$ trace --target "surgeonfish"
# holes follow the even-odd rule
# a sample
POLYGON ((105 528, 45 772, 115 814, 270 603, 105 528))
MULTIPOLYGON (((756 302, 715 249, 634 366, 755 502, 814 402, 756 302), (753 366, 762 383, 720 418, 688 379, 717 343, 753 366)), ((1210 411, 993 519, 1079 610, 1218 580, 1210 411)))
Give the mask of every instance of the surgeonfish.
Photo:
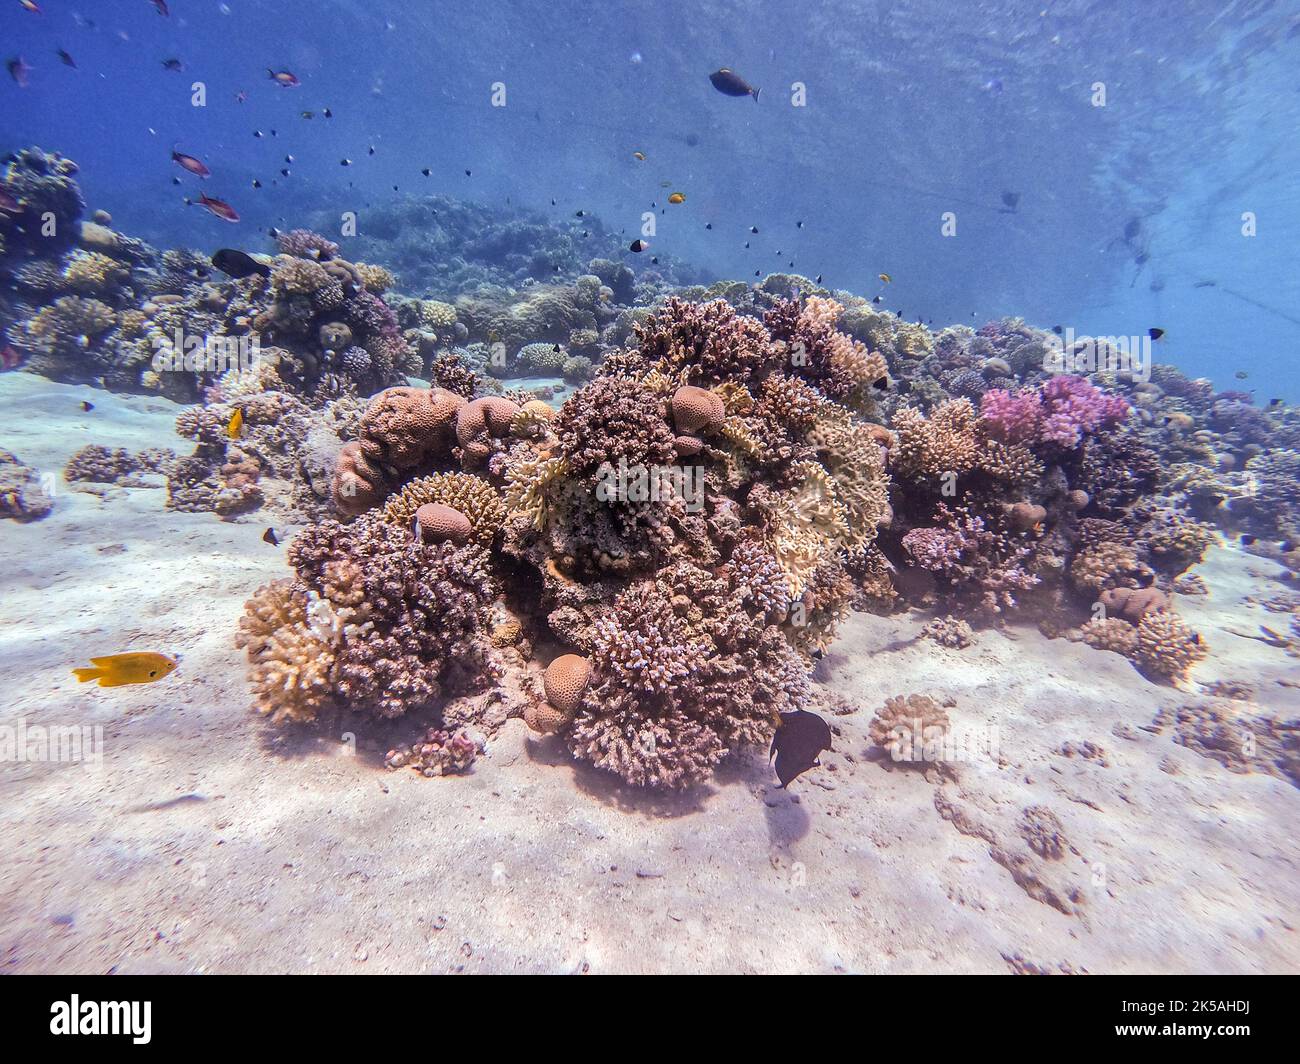
POLYGON ((780 713, 780 722, 773 736, 768 760, 775 758, 775 768, 782 789, 808 769, 820 765, 819 756, 822 751, 832 749, 832 736, 829 725, 822 717, 805 710, 796 710, 789 713, 780 713))
POLYGON ((709 79, 715 89, 723 94, 734 97, 752 96, 757 103, 761 90, 751 86, 739 75, 730 69, 723 67, 709 75, 709 79))

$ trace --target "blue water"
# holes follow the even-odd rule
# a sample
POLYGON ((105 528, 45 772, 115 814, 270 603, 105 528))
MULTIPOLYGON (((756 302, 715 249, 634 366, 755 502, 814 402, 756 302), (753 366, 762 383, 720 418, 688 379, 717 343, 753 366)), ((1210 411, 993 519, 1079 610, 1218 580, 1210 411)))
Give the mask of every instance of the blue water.
POLYGON ((1300 4, 1285 2, 897 2, 592 4, 479 0, 473 4, 174 0, 163 18, 150 0, 44 1, 38 16, 7 0, 0 7, 0 52, 31 64, 30 87, 0 82, 0 149, 35 143, 77 159, 90 206, 111 211, 115 227, 164 245, 269 247, 267 227, 296 225, 315 209, 359 212, 397 196, 438 192, 491 204, 528 205, 566 223, 581 209, 634 236, 646 211, 656 210, 655 246, 721 278, 791 270, 855 292, 881 292, 880 272, 891 274, 885 305, 936 325, 1018 315, 1036 324, 1121 336, 1166 329, 1157 357, 1227 386, 1300 400, 1295 337, 1300 315, 1299 123, 1300 4), (201 188, 236 205, 244 220, 233 227, 183 203, 200 185, 169 161, 172 145, 206 159, 214 174, 201 188), (762 89, 759 101, 716 93, 706 75, 725 64, 762 89), (283 89, 268 78, 267 67, 294 71, 302 85, 283 89), (505 84, 505 107, 492 107, 493 83, 505 84), (956 235, 941 234, 945 212, 955 213, 956 235), (206 88, 206 106, 192 105, 196 82, 206 88), (1245 213, 1253 212, 1256 236, 1242 235, 1245 213), (1139 235, 1124 241, 1124 224, 1137 218, 1139 235), (666 207, 670 190, 685 193, 685 204, 666 207), (54 49, 70 52, 78 69, 62 65, 54 49))

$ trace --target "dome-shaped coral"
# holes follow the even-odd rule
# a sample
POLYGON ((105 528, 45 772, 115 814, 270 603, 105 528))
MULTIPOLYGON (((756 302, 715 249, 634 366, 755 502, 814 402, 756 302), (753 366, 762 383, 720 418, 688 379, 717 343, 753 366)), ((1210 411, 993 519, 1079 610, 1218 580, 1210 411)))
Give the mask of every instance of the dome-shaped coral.
POLYGON ((444 542, 459 544, 468 542, 473 532, 473 527, 468 517, 454 508, 438 503, 427 503, 420 506, 415 512, 415 521, 422 542, 433 544, 444 542))
POLYGON ((591 664, 587 658, 577 654, 567 654, 554 659, 544 672, 543 683, 547 701, 562 713, 571 714, 578 706, 591 678, 591 664))
POLYGON ((722 397, 707 389, 687 385, 679 388, 674 392, 671 401, 672 414, 679 434, 690 436, 712 434, 721 428, 725 415, 725 409, 722 397))
POLYGON ((495 488, 486 479, 467 473, 440 473, 410 481, 387 500, 380 516, 385 523, 408 529, 422 507, 433 504, 448 508, 463 516, 471 527, 473 540, 484 547, 490 544, 504 523, 506 511, 504 502, 495 488))

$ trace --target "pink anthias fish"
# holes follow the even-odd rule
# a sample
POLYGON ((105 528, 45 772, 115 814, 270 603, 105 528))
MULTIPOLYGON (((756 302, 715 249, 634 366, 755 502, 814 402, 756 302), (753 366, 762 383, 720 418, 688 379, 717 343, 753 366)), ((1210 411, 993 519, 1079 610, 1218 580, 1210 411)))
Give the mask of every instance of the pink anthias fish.
POLYGON ((211 177, 211 171, 202 161, 190 155, 173 150, 171 159, 188 172, 202 178, 211 177))
POLYGON ((296 75, 287 70, 277 71, 268 68, 268 73, 269 77, 283 87, 296 87, 300 85, 300 80, 296 75))
POLYGON ((201 194, 198 200, 185 199, 186 205, 198 204, 220 219, 233 223, 240 221, 240 217, 233 207, 221 200, 209 197, 205 194, 201 194))
POLYGON ((27 64, 21 55, 9 60, 6 67, 11 76, 21 89, 28 87, 30 74, 33 68, 27 64))

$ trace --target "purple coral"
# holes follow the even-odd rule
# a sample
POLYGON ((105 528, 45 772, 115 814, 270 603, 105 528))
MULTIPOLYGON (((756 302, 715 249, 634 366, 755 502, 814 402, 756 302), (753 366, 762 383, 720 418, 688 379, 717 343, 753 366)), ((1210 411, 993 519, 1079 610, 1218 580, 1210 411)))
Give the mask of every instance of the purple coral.
POLYGON ((322 261, 331 259, 337 256, 340 250, 339 245, 316 233, 305 229, 297 229, 278 234, 277 241, 281 253, 299 258, 307 258, 322 261))
POLYGON ((1125 420, 1131 409, 1124 397, 1107 394, 1079 376, 1064 375, 1049 379, 1040 389, 1011 392, 1001 389, 990 390, 981 398, 981 419, 991 435, 1006 442, 1045 446, 1068 450, 1078 447, 1084 437, 1125 420))

